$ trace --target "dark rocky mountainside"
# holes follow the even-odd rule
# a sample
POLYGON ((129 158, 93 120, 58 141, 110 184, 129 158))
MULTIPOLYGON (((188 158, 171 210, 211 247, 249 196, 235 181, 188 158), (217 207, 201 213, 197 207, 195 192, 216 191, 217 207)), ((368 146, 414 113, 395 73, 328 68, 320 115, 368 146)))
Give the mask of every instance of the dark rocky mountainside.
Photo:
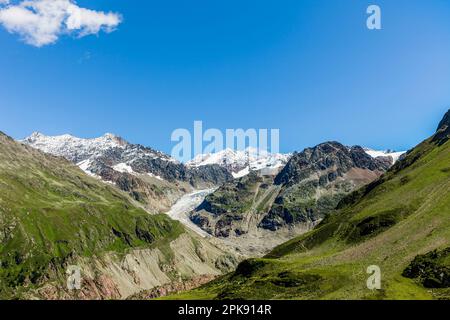
POLYGON ((268 214, 261 223, 261 227, 275 230, 287 224, 301 222, 316 221, 324 217, 326 213, 335 208, 339 201, 347 194, 355 189, 376 179, 393 164, 391 159, 385 157, 373 158, 366 153, 362 147, 356 146, 349 148, 337 142, 325 142, 313 148, 308 148, 299 153, 295 153, 289 162, 276 177, 274 183, 281 186, 281 190, 268 214))
POLYGON ((441 130, 446 131, 450 126, 450 108, 446 113, 443 118, 440 122, 436 131, 440 131, 441 130))

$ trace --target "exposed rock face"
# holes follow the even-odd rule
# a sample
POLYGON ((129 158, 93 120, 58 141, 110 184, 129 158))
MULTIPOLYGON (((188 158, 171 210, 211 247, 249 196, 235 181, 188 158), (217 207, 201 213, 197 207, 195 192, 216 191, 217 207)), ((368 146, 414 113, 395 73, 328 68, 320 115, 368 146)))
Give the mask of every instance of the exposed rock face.
POLYGON ((443 118, 440 122, 436 131, 443 130, 447 130, 450 126, 450 108, 446 113, 443 118))
POLYGON ((339 201, 347 194, 355 189, 376 179, 392 165, 392 159, 385 157, 373 158, 366 153, 362 147, 356 146, 349 148, 337 142, 327 142, 312 148, 307 148, 303 152, 294 154, 290 161, 275 179, 275 185, 281 185, 282 189, 270 211, 261 223, 261 227, 272 230, 276 230, 286 224, 312 222, 322 219, 325 214, 336 207, 339 201))
MULTIPOLYGON (((380 157, 374 158, 367 154, 364 149, 358 146, 347 147, 337 142, 327 142, 312 148, 308 148, 299 153, 294 153, 285 167, 276 175, 265 175, 261 172, 252 172, 247 176, 225 184, 212 194, 206 197, 205 201, 191 214, 191 220, 209 233, 217 237, 234 238, 256 236, 268 231, 267 235, 274 231, 278 231, 287 237, 292 235, 292 230, 297 228, 304 232, 319 222, 327 212, 334 209, 344 196, 359 187, 376 179, 394 163, 392 157, 380 157)), ((268 246, 273 244, 264 237, 258 236, 260 240, 252 239, 256 241, 267 242, 268 246)))
POLYGON ((285 167, 275 179, 275 184, 281 185, 292 185, 304 180, 315 173, 327 173, 321 180, 322 184, 336 180, 337 177, 342 176, 347 172, 354 168, 366 169, 372 171, 378 170, 382 172, 389 168, 392 163, 388 163, 385 159, 381 160, 377 158, 374 159, 366 153, 362 147, 356 146, 349 148, 337 142, 327 142, 312 148, 308 148, 299 153, 295 153, 291 159, 285 167))
POLYGON ((438 126, 437 131, 433 138, 433 141, 440 145, 444 144, 444 143, 450 139, 450 110, 448 110, 441 121, 438 126))
POLYGON ((104 181, 114 184, 120 189, 128 193, 136 200, 146 205, 148 209, 159 211, 166 211, 173 203, 177 199, 192 188, 201 188, 219 185, 232 179, 231 175, 226 169, 216 165, 208 165, 195 168, 190 168, 163 153, 141 145, 129 143, 123 139, 111 134, 107 134, 101 137, 93 139, 83 139, 67 135, 51 137, 38 133, 34 133, 21 142, 47 153, 63 157, 76 164, 89 175, 100 178, 104 181))

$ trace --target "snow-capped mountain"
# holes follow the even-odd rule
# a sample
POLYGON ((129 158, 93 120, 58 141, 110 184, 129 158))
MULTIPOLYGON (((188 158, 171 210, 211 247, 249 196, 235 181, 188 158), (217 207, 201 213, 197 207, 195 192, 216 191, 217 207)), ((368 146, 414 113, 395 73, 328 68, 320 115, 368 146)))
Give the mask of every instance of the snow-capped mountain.
POLYGON ((125 164, 144 158, 153 159, 159 159, 170 162, 177 162, 176 160, 161 152, 139 145, 129 143, 120 137, 113 134, 109 133, 97 138, 89 139, 78 138, 68 134, 57 136, 47 136, 36 132, 21 142, 47 153, 63 157, 74 163, 78 164, 82 163, 86 166, 86 160, 92 160, 107 156, 113 159, 115 153, 115 159, 120 156, 125 164))
MULTIPOLYGON (((39 133, 34 133, 20 142, 50 154, 63 157, 77 165, 86 173, 103 181, 114 184, 120 189, 127 192, 135 199, 146 204, 150 201, 158 205, 164 202, 164 195, 177 198, 186 192, 186 188, 211 187, 232 179, 231 175, 226 169, 214 164, 197 168, 190 168, 161 152, 138 144, 132 144, 113 134, 106 134, 98 138, 86 139, 75 137, 71 135, 49 136, 39 133)), ((170 201, 164 204, 169 205, 170 201)))
POLYGON ((368 148, 364 148, 364 151, 372 157, 374 158, 381 157, 391 157, 393 161, 393 164, 399 160, 402 155, 406 153, 406 151, 397 152, 391 150, 379 151, 368 148))
POLYGON ((270 153, 266 151, 262 151, 255 148, 248 148, 245 150, 237 151, 228 148, 216 153, 204 154, 196 156, 194 159, 185 164, 189 167, 200 167, 213 164, 218 165, 230 171, 235 179, 247 175, 251 171, 256 171, 264 169, 275 169, 283 167, 288 161, 291 156, 290 154, 270 153))

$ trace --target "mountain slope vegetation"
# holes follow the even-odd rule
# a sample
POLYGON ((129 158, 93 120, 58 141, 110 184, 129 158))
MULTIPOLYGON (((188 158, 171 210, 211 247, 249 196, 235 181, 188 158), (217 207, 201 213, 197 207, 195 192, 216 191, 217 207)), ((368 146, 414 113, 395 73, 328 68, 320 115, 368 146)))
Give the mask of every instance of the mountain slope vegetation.
POLYGON ((410 151, 378 180, 352 193, 341 201, 337 210, 328 215, 315 229, 277 247, 264 258, 246 260, 239 265, 235 272, 214 281, 200 288, 171 297, 177 299, 369 299, 450 299, 449 283, 450 209, 450 110, 441 122, 436 133, 410 151), (367 268, 374 265, 379 267, 381 272, 381 290, 370 290, 367 286, 368 275, 367 268))
POLYGON ((80 265, 83 270, 84 291, 78 293, 80 298, 119 298, 143 289, 199 274, 219 274, 221 269, 227 262, 220 250, 187 233, 181 224, 172 220, 165 215, 152 215, 140 208, 136 202, 120 191, 87 175, 65 159, 49 155, 17 142, 0 132, 0 298, 27 297, 54 298, 71 298, 75 293, 67 292, 65 285, 67 276, 65 272, 68 265, 80 265), (179 264, 184 258, 186 263, 179 264))

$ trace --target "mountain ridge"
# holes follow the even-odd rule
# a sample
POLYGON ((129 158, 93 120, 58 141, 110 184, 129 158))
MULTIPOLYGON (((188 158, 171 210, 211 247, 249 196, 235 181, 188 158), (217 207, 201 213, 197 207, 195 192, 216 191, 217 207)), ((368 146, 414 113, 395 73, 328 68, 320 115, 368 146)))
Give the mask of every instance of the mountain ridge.
POLYGON ((77 165, 88 174, 109 183, 113 184, 121 190, 126 192, 137 201, 142 203, 150 211, 162 212, 166 211, 183 195, 195 188, 206 188, 217 185, 232 179, 231 174, 225 169, 216 165, 203 166, 199 168, 188 168, 183 164, 162 152, 137 144, 133 144, 118 136, 111 134, 106 134, 98 138, 86 139, 75 137, 71 135, 47 136, 40 133, 34 133, 20 142, 50 154, 63 157, 77 165))

